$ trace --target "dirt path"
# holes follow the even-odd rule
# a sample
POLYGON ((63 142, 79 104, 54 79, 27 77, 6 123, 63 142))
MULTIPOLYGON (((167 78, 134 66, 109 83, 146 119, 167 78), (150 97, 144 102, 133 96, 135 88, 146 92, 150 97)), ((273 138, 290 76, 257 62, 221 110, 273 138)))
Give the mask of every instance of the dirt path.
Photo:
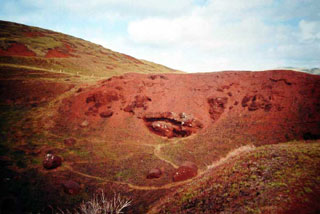
MULTIPOLYGON (((189 181, 185 183, 188 183, 197 178, 209 172, 213 169, 228 162, 235 158, 239 157, 239 156, 252 151, 255 150, 255 146, 251 145, 244 145, 246 146, 242 146, 230 152, 224 157, 219 160, 214 162, 211 164, 207 166, 207 170, 204 170, 200 172, 197 176, 192 179, 188 180, 186 181, 189 181)), ((159 200, 154 204, 149 207, 153 207, 147 212, 148 214, 159 213, 159 209, 162 205, 163 203, 167 202, 164 197, 164 199, 159 200)))
POLYGON ((161 155, 161 149, 164 147, 168 145, 173 145, 178 143, 183 140, 182 139, 178 139, 174 141, 169 143, 163 144, 159 144, 155 146, 154 151, 154 155, 161 160, 171 165, 172 167, 178 169, 176 168, 180 167, 171 161, 167 159, 161 155))
MULTIPOLYGON (((175 182, 166 184, 161 186, 141 186, 119 181, 109 180, 104 178, 83 173, 74 169, 69 165, 68 164, 64 164, 64 168, 72 172, 81 176, 97 180, 102 182, 100 184, 102 185, 106 183, 110 183, 110 182, 122 185, 127 185, 129 188, 137 190, 153 190, 170 189, 170 188, 179 186, 184 184, 189 183, 193 180, 201 176, 210 170, 223 164, 227 162, 231 159, 245 153, 253 151, 255 147, 251 145, 247 145, 238 148, 230 152, 226 156, 215 162, 206 167, 208 168, 207 169, 199 172, 198 175, 191 179, 179 182, 175 182)), ((169 144, 160 144, 160 146, 155 146, 155 152, 159 151, 160 153, 160 149, 164 146, 169 144)), ((168 160, 160 156, 161 161, 162 160, 172 165, 177 167, 175 164, 168 160)), ((176 140, 175 143, 179 143, 180 140, 176 140)))

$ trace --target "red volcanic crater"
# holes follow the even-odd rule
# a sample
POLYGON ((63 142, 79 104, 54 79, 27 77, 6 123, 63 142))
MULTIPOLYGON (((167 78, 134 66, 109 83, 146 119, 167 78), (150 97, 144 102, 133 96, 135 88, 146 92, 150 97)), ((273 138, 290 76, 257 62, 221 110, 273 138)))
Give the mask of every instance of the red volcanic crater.
POLYGON ((95 86, 83 89, 76 94, 63 100, 56 118, 56 130, 94 130, 102 135, 106 133, 110 135, 118 130, 125 130, 128 135, 138 135, 143 136, 152 135, 167 138, 182 138, 194 135, 213 137, 213 130, 224 136, 240 135, 257 144, 266 144, 304 138, 318 138, 320 134, 320 76, 284 70, 274 70, 261 72, 228 72, 193 74, 166 74, 156 75, 128 74, 98 82, 95 86))

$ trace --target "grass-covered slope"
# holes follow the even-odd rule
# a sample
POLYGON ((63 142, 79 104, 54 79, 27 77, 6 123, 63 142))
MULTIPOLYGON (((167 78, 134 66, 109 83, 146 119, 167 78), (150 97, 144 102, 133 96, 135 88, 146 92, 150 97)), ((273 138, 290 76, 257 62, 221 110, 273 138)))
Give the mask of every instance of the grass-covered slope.
POLYGON ((127 55, 112 51, 101 46, 81 39, 60 33, 35 27, 28 26, 4 21, 0 21, 0 65, 8 65, 21 66, 24 68, 42 68, 50 71, 70 73, 81 75, 100 77, 108 77, 130 72, 147 73, 156 73, 179 72, 164 66, 143 60, 140 60, 127 55))
POLYGON ((233 158, 217 167, 212 169, 200 178, 178 190, 177 192, 159 201, 149 213, 258 213, 320 213, 320 141, 311 141, 309 142, 292 142, 281 144, 259 147, 254 150, 233 158))

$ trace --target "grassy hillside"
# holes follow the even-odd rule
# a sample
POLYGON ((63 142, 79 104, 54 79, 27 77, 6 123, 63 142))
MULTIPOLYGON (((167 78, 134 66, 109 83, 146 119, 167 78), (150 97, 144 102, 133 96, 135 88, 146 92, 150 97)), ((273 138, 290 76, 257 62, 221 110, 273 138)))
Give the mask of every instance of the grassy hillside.
POLYGON ((130 72, 147 73, 156 73, 179 72, 177 71, 155 63, 137 59, 127 55, 112 51, 101 46, 81 39, 60 33, 35 27, 28 26, 9 22, 0 21, 0 65, 10 65, 44 69, 49 71, 71 73, 81 75, 99 77, 108 77, 130 72))
POLYGON ((320 209, 320 146, 319 141, 307 142, 297 141, 282 144, 263 146, 234 157, 219 166, 212 169, 200 178, 180 189, 168 197, 165 197, 152 208, 149 213, 250 213, 254 214, 263 213, 319 213, 320 209))

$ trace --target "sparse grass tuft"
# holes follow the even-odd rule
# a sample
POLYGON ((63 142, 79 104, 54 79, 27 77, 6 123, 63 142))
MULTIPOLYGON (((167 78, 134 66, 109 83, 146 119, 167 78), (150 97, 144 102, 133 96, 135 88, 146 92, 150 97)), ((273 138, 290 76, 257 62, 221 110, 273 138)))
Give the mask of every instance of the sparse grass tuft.
POLYGON ((74 209, 73 213, 69 210, 64 211, 60 209, 59 210, 58 214, 111 214, 117 214, 124 213, 124 209, 130 206, 131 204, 131 199, 129 199, 125 197, 123 197, 119 194, 115 194, 113 198, 108 200, 105 196, 104 192, 103 191, 99 194, 95 194, 89 201, 81 203, 78 208, 74 209))

